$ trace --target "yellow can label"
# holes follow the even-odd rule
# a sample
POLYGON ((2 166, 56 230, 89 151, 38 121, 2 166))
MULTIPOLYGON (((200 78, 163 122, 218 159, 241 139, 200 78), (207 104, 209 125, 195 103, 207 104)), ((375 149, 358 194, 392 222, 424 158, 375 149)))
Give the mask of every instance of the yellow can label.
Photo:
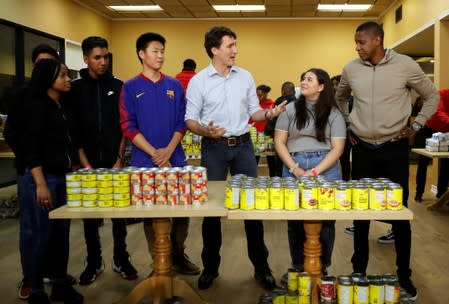
POLYGON ((372 304, 383 304, 384 302, 384 291, 385 293, 384 285, 370 285, 369 288, 369 303, 372 304))
POLYGON ((113 183, 113 187, 128 187, 129 189, 130 184, 129 180, 114 180, 113 183))
POLYGON ((69 188, 80 188, 82 184, 81 181, 67 181, 66 183, 66 187, 69 188))
POLYGON ((370 189, 369 208, 369 209, 376 210, 385 210, 386 208, 386 195, 385 190, 370 189))
POLYGON ((302 295, 298 296, 298 304, 309 304, 311 303, 311 299, 310 296, 300 296, 302 295))
POLYGON ((311 276, 305 273, 301 273, 298 277, 298 292, 300 296, 311 296, 312 280, 311 276))
POLYGON ((84 208, 85 207, 96 207, 97 205, 97 201, 95 200, 83 200, 82 204, 84 208))
POLYGON ((106 187, 102 188, 97 188, 97 193, 102 194, 112 194, 113 192, 113 188, 111 187, 106 187))
POLYGON ((84 181, 96 181, 97 177, 97 175, 95 174, 82 174, 81 176, 81 180, 84 181))
POLYGON ((395 285, 386 285, 385 288, 385 300, 384 298, 385 304, 395 304, 400 303, 400 289, 399 285, 393 286, 395 285))
POLYGON ((98 207, 113 207, 114 205, 114 201, 112 200, 99 200, 98 203, 98 207))
POLYGON ((113 192, 115 194, 121 194, 128 193, 129 195, 130 191, 130 188, 128 187, 114 187, 113 192))
POLYGON ((359 286, 355 285, 354 288, 354 304, 369 304, 369 287, 367 286, 359 286))
POLYGON ((270 199, 269 197, 270 205, 270 209, 284 209, 284 189, 282 188, 270 188, 269 193, 270 199))
POLYGON ((99 194, 98 197, 99 202, 100 200, 105 201, 113 200, 114 196, 113 194, 99 194))
POLYGON ((285 303, 288 304, 297 304, 298 302, 298 295, 294 294, 295 295, 291 295, 287 294, 285 298, 286 299, 285 303))
POLYGON ((97 200, 97 195, 96 193, 94 194, 82 194, 82 198, 84 202, 85 201, 97 200))
POLYGON ((319 188, 316 187, 309 189, 304 188, 302 191, 301 203, 301 207, 305 209, 316 209, 318 206, 318 189, 319 188))
POLYGON ((130 194, 128 193, 114 193, 113 196, 114 201, 117 200, 130 200, 130 194))
POLYGON ((343 285, 339 284, 337 288, 338 302, 339 303, 353 303, 353 286, 343 285))
POLYGON ((367 210, 369 206, 369 190, 367 189, 362 189, 354 188, 352 191, 352 208, 358 210, 367 210))
POLYGON ((74 200, 72 201, 68 200, 67 202, 67 206, 70 207, 81 207, 82 203, 81 200, 74 200))
POLYGON ((70 201, 75 201, 82 200, 83 195, 80 193, 76 193, 78 194, 68 194, 67 196, 67 200, 70 201))
POLYGON ((269 209, 269 193, 268 188, 256 188, 255 191, 255 209, 264 210, 269 209))
POLYGON ((82 183, 82 187, 85 188, 93 188, 97 187, 97 182, 96 180, 90 181, 84 181, 83 179, 82 183))
POLYGON ((73 173, 70 173, 66 174, 66 181, 81 181, 81 174, 73 173))
POLYGON ((130 206, 130 201, 129 199, 127 200, 114 200, 114 207, 125 207, 130 206))
POLYGON ((227 186, 225 190, 225 207, 229 209, 237 209, 240 207, 239 202, 240 192, 240 188, 227 186))
POLYGON ((289 188, 285 188, 284 191, 284 205, 285 209, 290 210, 297 210, 300 208, 299 203, 299 189, 297 188, 293 189, 289 188))
POLYGON ((113 175, 109 173, 105 174, 97 174, 97 180, 100 181, 112 181, 112 177, 113 175))
POLYGON ((113 174, 113 180, 116 181, 129 181, 129 174, 127 173, 116 173, 118 174, 113 174))
POLYGON ((254 194, 255 192, 253 188, 249 189, 243 189, 243 187, 240 191, 240 208, 244 210, 253 210, 255 207, 255 198, 254 194))
POLYGON ((82 188, 81 191, 83 194, 94 194, 98 192, 98 189, 96 188, 82 188))
POLYGON ((403 196, 403 190, 402 188, 398 188, 396 189, 388 189, 387 192, 387 209, 390 210, 401 210, 403 206, 402 198, 403 196))
POLYGON ((66 193, 69 194, 80 194, 82 191, 82 189, 80 188, 66 188, 66 193))
POLYGON ((335 193, 335 209, 342 210, 347 210, 351 209, 352 193, 351 189, 349 188, 347 189, 337 189, 335 193))
POLYGON ((285 295, 283 294, 281 295, 274 295, 272 298, 272 303, 275 304, 285 304, 285 295))
POLYGON ((318 207, 320 209, 327 210, 334 209, 335 207, 335 195, 334 188, 319 188, 319 192, 318 207))
POLYGON ((296 291, 298 288, 298 272, 294 271, 288 271, 287 276, 288 274, 287 281, 287 289, 290 291, 296 291))
POLYGON ((97 181, 97 187, 104 188, 112 188, 113 186, 113 182, 111 181, 97 181))

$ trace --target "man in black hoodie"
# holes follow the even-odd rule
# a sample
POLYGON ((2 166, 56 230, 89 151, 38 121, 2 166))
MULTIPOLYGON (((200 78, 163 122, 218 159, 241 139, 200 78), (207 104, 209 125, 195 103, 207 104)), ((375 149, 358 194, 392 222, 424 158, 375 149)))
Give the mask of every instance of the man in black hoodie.
MULTIPOLYGON (((109 69, 109 59, 108 43, 104 38, 92 36, 83 40, 82 47, 84 61, 88 67, 80 71, 80 78, 74 80, 72 84, 71 97, 71 107, 77 123, 77 136, 79 145, 78 151, 81 168, 122 168, 122 161, 125 148, 125 140, 122 136, 120 127, 119 106, 119 98, 122 85, 122 81, 113 77, 109 69)), ((87 250, 87 265, 80 277, 79 284, 87 285, 93 282, 104 269, 104 264, 101 254, 101 247, 98 229, 98 219, 84 219, 84 233, 87 250)), ((112 268, 127 280, 133 280, 137 278, 137 272, 129 260, 129 255, 126 249, 126 238, 127 232, 125 219, 112 219, 112 226, 114 243, 112 268)))

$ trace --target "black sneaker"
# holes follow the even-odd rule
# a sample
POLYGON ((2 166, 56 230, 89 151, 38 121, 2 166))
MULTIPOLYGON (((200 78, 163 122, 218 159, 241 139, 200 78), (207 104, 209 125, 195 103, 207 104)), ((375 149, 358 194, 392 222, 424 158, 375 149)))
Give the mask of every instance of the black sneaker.
POLYGON ((347 227, 344 229, 344 233, 348 234, 352 236, 354 235, 354 230, 355 230, 354 226, 350 226, 352 227, 347 227))
POLYGON ((137 271, 134 267, 130 262, 129 259, 123 259, 122 261, 118 262, 114 261, 112 265, 114 271, 120 274, 124 279, 129 280, 133 280, 137 279, 138 275, 137 276, 137 271))
POLYGON ((173 256, 172 260, 172 264, 173 270, 181 274, 192 275, 196 275, 200 273, 201 271, 199 267, 192 262, 190 261, 189 257, 185 254, 181 255, 183 256, 173 256))
POLYGON ((31 280, 23 279, 18 285, 18 297, 23 300, 27 300, 29 298, 32 291, 32 287, 31 280))
POLYGON ((417 192, 415 195, 414 199, 415 203, 421 203, 422 201, 422 194, 417 192))
POLYGON ((79 283, 81 285, 88 285, 95 281, 95 280, 99 274, 101 274, 104 270, 104 263, 102 260, 99 265, 95 265, 92 263, 87 263, 87 265, 85 269, 80 276, 79 283))
POLYGON ((53 284, 52 293, 50 297, 51 301, 61 301, 65 303, 63 304, 82 304, 84 301, 84 297, 78 292, 73 288, 73 286, 66 283, 62 284, 53 284))
POLYGON ((386 234, 378 238, 377 242, 381 244, 389 244, 394 243, 395 237, 393 230, 388 230, 386 234))
POLYGON ((38 292, 36 293, 31 293, 29 297, 28 298, 28 303, 31 304, 50 304, 49 298, 45 292, 38 292))
POLYGON ((401 303, 404 302, 416 301, 417 297, 418 296, 416 287, 415 287, 412 282, 409 278, 404 280, 399 280, 400 282, 400 297, 401 303))

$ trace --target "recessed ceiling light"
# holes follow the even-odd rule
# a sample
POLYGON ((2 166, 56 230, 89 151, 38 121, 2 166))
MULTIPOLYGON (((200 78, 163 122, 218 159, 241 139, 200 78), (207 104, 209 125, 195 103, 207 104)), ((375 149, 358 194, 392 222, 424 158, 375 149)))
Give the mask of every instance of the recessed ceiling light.
POLYGON ((318 4, 317 10, 322 11, 366 11, 370 9, 372 5, 368 4, 318 4))
POLYGON ((119 11, 162 11, 163 9, 158 5, 127 5, 123 6, 106 6, 114 10, 119 11))
POLYGON ((265 11, 265 6, 263 5, 213 5, 213 7, 216 11, 229 12, 248 12, 265 11))

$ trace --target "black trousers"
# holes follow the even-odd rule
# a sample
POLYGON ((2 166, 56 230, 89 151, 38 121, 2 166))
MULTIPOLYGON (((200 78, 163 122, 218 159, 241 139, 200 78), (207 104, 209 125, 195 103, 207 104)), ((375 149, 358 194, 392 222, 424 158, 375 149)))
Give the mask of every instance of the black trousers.
MULTIPOLYGON (((87 252, 87 263, 93 263, 96 265, 101 262, 102 255, 98 224, 100 220, 98 219, 83 219, 84 229, 84 235, 86 244, 87 252)), ((120 263, 124 259, 128 259, 129 255, 126 249, 126 240, 127 232, 126 223, 125 219, 120 219, 112 218, 112 229, 114 245, 113 248, 113 258, 116 263, 120 263)))
MULTIPOLYGON (((352 179, 358 179, 368 177, 374 178, 381 177, 386 177, 395 182, 400 184, 403 188, 403 204, 407 206, 409 191, 408 181, 409 177, 408 142, 407 138, 396 142, 389 142, 380 147, 375 149, 371 149, 358 143, 352 149, 352 179)), ((406 279, 411 276, 410 261, 411 239, 411 234, 410 221, 391 221, 395 235, 395 241, 397 274, 400 279, 406 279)), ((369 245, 368 238, 370 221, 357 221, 354 221, 354 253, 351 260, 354 272, 366 273, 369 257, 369 245)))
MULTIPOLYGON (((430 163, 431 159, 428 157, 420 155, 418 160, 418 164, 416 176, 416 192, 422 195, 425 191, 428 164, 430 163)), ((444 194, 447 190, 448 185, 449 181, 449 159, 441 159, 437 185, 437 196, 438 198, 444 194)), ((425 148, 425 139, 431 137, 436 131, 425 126, 420 130, 419 130, 415 136, 414 147, 417 148, 425 148)))
POLYGON ((340 157, 341 171, 342 179, 346 181, 350 180, 351 176, 351 168, 350 155, 352 146, 349 139, 346 139, 345 142, 344 150, 341 156, 340 157))

